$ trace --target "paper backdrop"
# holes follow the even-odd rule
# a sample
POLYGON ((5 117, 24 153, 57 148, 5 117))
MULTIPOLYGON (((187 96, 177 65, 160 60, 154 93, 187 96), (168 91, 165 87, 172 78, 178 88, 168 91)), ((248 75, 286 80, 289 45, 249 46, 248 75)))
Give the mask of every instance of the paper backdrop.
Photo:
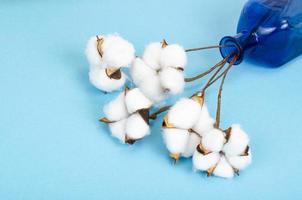
MULTIPOLYGON (((0 134, 0 196, 2 200, 36 199, 55 200, 66 199, 146 199, 226 199, 300 199, 302 172, 301 168, 302 158, 301 110, 302 96, 301 90, 302 58, 298 58, 281 68, 269 69, 244 63, 232 70, 226 82, 223 95, 222 116, 222 128, 235 122, 240 123, 250 136, 253 150, 253 164, 234 179, 208 178, 201 174, 192 172, 191 160, 182 160, 174 167, 162 142, 160 130, 161 118, 154 124, 151 136, 133 146, 125 146, 120 144, 110 136, 106 126, 98 122, 98 118, 102 117, 102 106, 115 96, 116 94, 104 95, 88 83, 88 65, 84 53, 85 46, 89 37, 96 34, 117 32, 135 44, 138 56, 142 53, 144 46, 153 41, 160 41, 164 38, 172 43, 179 43, 188 48, 217 44, 222 36, 235 34, 236 25, 244 0, 233 0, 229 1, 213 0, 162 1, 108 0, 71 1, 1 0, 0 5, 0 134)), ((186 76, 192 75, 205 70, 220 59, 218 50, 190 53, 186 76)), ((208 93, 209 97, 208 102, 209 110, 214 114, 216 105, 216 93, 213 87, 208 93)), ((186 89, 187 96, 200 88, 204 80, 190 84, 186 89)))

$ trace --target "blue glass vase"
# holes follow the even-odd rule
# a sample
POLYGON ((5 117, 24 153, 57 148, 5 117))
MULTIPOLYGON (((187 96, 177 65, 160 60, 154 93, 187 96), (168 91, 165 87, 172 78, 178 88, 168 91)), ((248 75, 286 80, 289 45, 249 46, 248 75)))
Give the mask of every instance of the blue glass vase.
MULTIPOLYGON (((235 64, 240 64, 245 59, 260 64, 272 67, 278 67, 284 64, 302 54, 302 0, 249 0, 245 5, 242 11, 237 28, 237 35, 232 37, 231 36, 223 37, 219 44, 226 47, 220 49, 221 54, 224 58, 235 52, 239 57, 235 64)), ((231 57, 229 61, 233 60, 231 57)))

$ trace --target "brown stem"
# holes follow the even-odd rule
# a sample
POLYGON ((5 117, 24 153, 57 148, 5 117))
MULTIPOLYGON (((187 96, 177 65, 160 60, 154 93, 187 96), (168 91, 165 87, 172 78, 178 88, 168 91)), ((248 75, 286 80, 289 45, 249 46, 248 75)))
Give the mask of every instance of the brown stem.
POLYGON ((216 118, 215 128, 218 128, 219 130, 220 125, 220 121, 221 105, 221 97, 222 93, 225 80, 228 73, 231 68, 237 60, 238 58, 238 56, 235 56, 233 60, 230 63, 228 67, 223 74, 224 74, 223 76, 219 90, 218 97, 217 105, 216 118))
POLYGON ((99 38, 98 34, 96 37, 97 39, 97 48, 98 54, 101 56, 99 57, 103 57, 102 45, 104 42, 104 38, 99 38))
POLYGON ((214 46, 210 46, 197 48, 186 49, 185 51, 188 52, 199 51, 208 49, 221 48, 225 48, 229 46, 221 45, 212 45, 214 46))
POLYGON ((218 67, 219 67, 224 64, 225 60, 224 58, 223 60, 218 63, 208 70, 198 75, 193 77, 185 78, 185 82, 191 82, 199 79, 207 75, 217 68, 218 67))
POLYGON ((159 114, 160 114, 168 110, 171 106, 167 106, 160 108, 160 109, 153 113, 149 116, 149 119, 151 119, 155 120, 159 114))
POLYGON ((232 55, 228 56, 222 60, 223 62, 223 63, 210 78, 204 87, 204 88, 200 91, 204 94, 206 90, 210 85, 210 84, 212 81, 217 75, 224 67, 228 60, 231 56, 232 55))
POLYGON ((218 76, 208 84, 208 87, 215 83, 215 82, 221 78, 224 74, 228 72, 228 70, 231 70, 229 69, 235 65, 230 65, 226 68, 228 69, 226 69, 218 76))

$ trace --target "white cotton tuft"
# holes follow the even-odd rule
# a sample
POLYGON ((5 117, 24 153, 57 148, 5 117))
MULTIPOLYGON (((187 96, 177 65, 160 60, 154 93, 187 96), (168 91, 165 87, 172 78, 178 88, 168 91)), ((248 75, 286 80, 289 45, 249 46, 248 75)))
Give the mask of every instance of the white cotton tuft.
POLYGON ((150 76, 155 76, 156 74, 156 72, 145 64, 145 63, 142 59, 138 58, 136 58, 133 62, 131 66, 130 71, 133 82, 137 85, 138 85, 143 81, 150 76))
POLYGON ((166 146, 168 150, 171 154, 182 154, 186 150, 189 137, 189 134, 187 130, 178 129, 170 128, 164 128, 163 131, 163 136, 166 146))
POLYGON ((159 61, 161 55, 162 49, 162 44, 160 43, 150 43, 145 49, 142 57, 146 64, 150 67, 155 70, 159 70, 161 67, 159 61))
POLYGON ((125 79, 126 75, 122 72, 121 73, 121 78, 118 80, 109 78, 106 73, 105 69, 94 67, 90 69, 89 74, 89 79, 92 84, 97 88, 101 90, 106 92, 110 92, 118 90, 125 84, 126 78, 125 79))
POLYGON ((198 170, 205 171, 215 166, 218 162, 220 158, 220 157, 219 153, 210 153, 206 155, 201 154, 201 153, 196 150, 195 151, 192 158, 193 166, 194 169, 198 170))
POLYGON ((168 67, 179 67, 184 68, 187 62, 187 57, 184 48, 177 44, 171 44, 173 45, 169 45, 164 48, 163 49, 160 58, 160 63, 163 68, 168 67))
POLYGON ((186 129, 190 129, 195 124, 199 117, 200 116, 201 108, 200 104, 193 100, 188 98, 184 98, 180 100, 175 104, 175 105, 171 107, 168 113, 168 119, 169 123, 177 127, 178 128, 186 129))
POLYGON ((118 121, 127 117, 128 115, 128 113, 125 102, 125 96, 124 92, 121 92, 114 100, 110 102, 106 105, 104 106, 103 111, 107 119, 108 119, 111 121, 118 121))
POLYGON ((199 118, 196 124, 194 125, 193 130, 197 132, 200 136, 202 136, 207 132, 214 128, 215 119, 214 121, 214 119, 210 117, 206 104, 204 103, 202 107, 201 113, 199 118))
POLYGON ((183 72, 171 67, 167 67, 167 68, 162 69, 159 74, 160 79, 161 83, 163 89, 168 91, 169 93, 174 95, 175 94, 181 93, 183 91, 185 84, 183 72))
POLYGON ((239 125, 232 125, 231 130, 230 137, 228 141, 224 146, 223 150, 227 155, 232 156, 238 155, 243 153, 246 149, 248 145, 249 141, 249 138, 247 134, 243 131, 239 125))
MULTIPOLYGON (((97 67, 103 67, 103 60, 99 53, 97 49, 97 38, 95 35, 88 40, 85 53, 88 61, 90 65, 90 66, 97 67)), ((99 36, 99 38, 102 38, 104 36, 99 36)))
POLYGON ((225 141, 224 134, 223 132, 217 129, 213 129, 203 135, 202 142, 203 147, 208 150, 212 152, 220 152, 222 149, 225 141))
POLYGON ((123 143, 125 143, 126 126, 126 119, 125 119, 112 123, 108 124, 109 126, 110 131, 113 137, 117 138, 118 139, 123 143))
POLYGON ((183 157, 191 157, 195 151, 197 146, 199 145, 201 140, 199 136, 198 135, 194 133, 190 133, 189 136, 186 148, 184 152, 182 154, 183 157))
POLYGON ((140 88, 136 88, 129 90, 126 94, 125 98, 125 102, 127 109, 129 113, 133 113, 141 109, 147 109, 151 107, 152 106, 152 102, 146 97, 145 96, 139 89, 140 88))
POLYGON ((250 165, 252 161, 252 157, 250 153, 248 154, 250 155, 244 156, 236 156, 228 157, 228 160, 231 165, 236 169, 241 170, 245 169, 248 165, 250 165))
POLYGON ((233 178, 234 174, 234 171, 231 165, 229 164, 224 156, 222 156, 213 173, 216 177, 217 176, 225 178, 233 178))
POLYGON ((107 36, 106 36, 102 45, 103 56, 103 60, 106 62, 109 67, 126 67, 130 65, 135 56, 135 50, 132 44, 118 35, 109 35, 107 36))
POLYGON ((138 113, 134 114, 133 114, 127 119, 126 128, 126 133, 128 137, 134 140, 136 140, 144 138, 145 136, 150 134, 150 127, 138 113))
POLYGON ((160 81, 158 76, 148 76, 150 77, 146 77, 139 85, 140 90, 143 92, 146 97, 155 102, 159 102, 165 99, 165 94, 164 94, 161 86, 160 81))

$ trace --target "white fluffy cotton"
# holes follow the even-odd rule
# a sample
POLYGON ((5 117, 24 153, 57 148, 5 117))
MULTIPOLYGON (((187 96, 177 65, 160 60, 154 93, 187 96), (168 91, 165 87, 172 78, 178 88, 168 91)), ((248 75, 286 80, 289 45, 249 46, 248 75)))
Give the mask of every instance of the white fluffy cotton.
POLYGON ((104 106, 103 111, 107 119, 108 119, 111 121, 118 121, 123 119, 127 117, 128 115, 128 113, 125 102, 125 93, 123 92, 121 92, 117 97, 106 105, 104 106))
POLYGON ((181 46, 174 44, 165 46, 161 43, 150 43, 145 49, 142 59, 138 58, 133 61, 131 69, 131 74, 133 81, 142 91, 147 97, 156 102, 160 102, 169 94, 175 95, 182 92, 185 84, 183 72, 177 68, 185 69, 186 61, 186 54, 184 50, 181 46))
POLYGON ((165 95, 161 86, 161 84, 158 76, 151 76, 153 75, 146 77, 139 85, 140 90, 144 93, 146 97, 155 102, 159 102, 165 99, 166 96, 165 95))
MULTIPOLYGON (((104 67, 103 65, 104 63, 102 58, 99 53, 97 49, 97 38, 95 35, 88 40, 85 53, 86 53, 86 56, 90 65, 90 66, 103 68, 104 67)), ((99 38, 103 38, 104 37, 100 35, 99 38)))
POLYGON ((152 102, 148 99, 140 92, 138 88, 135 88, 121 93, 112 101, 105 105, 103 109, 105 115, 107 119, 114 123, 108 123, 111 132, 113 136, 117 138, 121 141, 125 143, 126 137, 132 140, 136 140, 141 139, 146 136, 150 134, 150 129, 149 125, 137 111, 144 108, 149 108, 152 106, 152 102))
MULTIPOLYGON (((194 153, 198 145, 202 142, 201 137, 205 134, 201 134, 196 131, 197 130, 208 132, 213 128, 213 121, 210 117, 207 109, 205 105, 201 105, 196 99, 188 98, 184 98, 177 101, 175 105, 171 107, 167 114, 166 118, 167 128, 164 127, 164 133, 169 132, 174 132, 178 131, 183 133, 183 139, 182 137, 181 143, 173 140, 176 134, 171 134, 170 139, 172 140, 165 143, 171 145, 166 147, 169 149, 172 145, 174 149, 178 148, 182 149, 178 151, 182 157, 191 157, 194 153), (184 135, 185 133, 188 135, 184 135)), ((206 141, 210 148, 213 149, 217 148, 215 138, 213 140, 210 136, 206 141)), ((223 145, 224 136, 222 132, 221 144, 219 149, 220 151, 223 145)), ((165 139, 167 141, 167 135, 165 139)))
POLYGON ((191 157, 195 151, 197 146, 199 145, 201 140, 199 136, 198 135, 194 133, 190 133, 189 136, 187 143, 186 148, 184 152, 182 154, 183 157, 191 157))
POLYGON ((130 71, 133 82, 137 85, 140 85, 145 79, 151 76, 156 76, 156 72, 147 65, 145 63, 141 58, 135 58, 133 62, 130 71))
POLYGON ((217 165, 213 173, 216 177, 217 176, 225 178, 232 178, 234 175, 234 170, 230 164, 229 164, 224 156, 223 155, 220 159, 220 160, 217 165))
POLYGON ((125 98, 125 102, 127 109, 129 113, 133 113, 141 109, 147 109, 151 107, 152 106, 152 102, 141 92, 139 88, 134 88, 136 89, 132 89, 127 92, 125 98))
POLYGON ((175 44, 171 44, 173 45, 169 45, 162 49, 162 50, 160 58, 160 63, 163 68, 168 67, 172 67, 176 68, 179 67, 184 68, 186 64, 187 60, 186 54, 184 48, 179 45, 175 44))
POLYGON ((130 65, 135 56, 135 50, 132 44, 118 35, 109 35, 104 38, 104 41, 102 45, 103 57, 104 62, 109 66, 107 67, 126 67, 130 65))
POLYGON ((179 155, 185 152, 187 147, 189 136, 189 134, 187 130, 180 129, 174 128, 164 128, 163 131, 163 137, 167 148, 170 153, 173 154, 179 155))
POLYGON ((224 134, 221 130, 215 129, 210 130, 210 131, 203 135, 202 142, 203 147, 208 150, 212 152, 220 152, 222 150, 225 140, 224 134))
POLYGON ((86 54, 88 61, 90 65, 89 78, 91 83, 97 88, 103 91, 107 92, 111 92, 119 89, 125 84, 126 76, 123 72, 121 79, 118 80, 109 78, 104 70, 107 68, 114 68, 118 69, 122 67, 126 67, 130 65, 133 60, 135 55, 135 51, 133 45, 121 37, 117 35, 112 35, 104 36, 100 35, 98 36, 94 36, 90 38, 87 44, 86 50, 86 54), (98 38, 103 41, 98 44, 98 38))
POLYGON ((213 175, 225 178, 232 178, 237 171, 245 169, 252 161, 251 151, 246 152, 248 147, 248 138, 246 134, 242 131, 238 125, 233 125, 232 128, 235 128, 230 132, 235 131, 233 135, 231 134, 229 138, 229 145, 227 142, 225 145, 227 135, 221 131, 217 129, 212 129, 202 136, 202 146, 209 154, 204 155, 197 150, 194 152, 193 159, 193 165, 196 170, 206 171, 210 168, 214 167, 213 175), (227 150, 228 152, 224 151, 227 150))
POLYGON ((204 103, 202 107, 201 113, 197 122, 194 126, 193 129, 195 131, 201 136, 202 136, 207 132, 214 128, 215 119, 214 121, 214 119, 210 117, 206 104, 204 103))
POLYGON ((99 39, 103 39, 103 42, 99 47, 102 52, 102 56, 99 54, 97 46, 97 37, 95 36, 91 37, 88 42, 87 44, 86 51, 86 55, 89 62, 91 66, 96 66, 101 68, 110 67, 117 67, 115 68, 125 67, 129 66, 134 58, 135 54, 135 50, 132 44, 128 42, 128 41, 117 35, 110 35, 106 36, 98 35, 99 39))
POLYGON ((195 101, 191 99, 187 98, 182 98, 184 99, 179 100, 176 104, 171 107, 168 113, 168 117, 169 123, 177 127, 178 128, 184 129, 188 129, 192 128, 197 121, 200 115, 201 109, 201 105, 195 101))
POLYGON ((231 165, 235 168, 239 170, 243 170, 244 169, 249 165, 250 165, 252 161, 252 157, 250 151, 249 154, 245 156, 234 156, 228 157, 228 160, 231 165))
POLYGON ((215 152, 204 155, 199 152, 196 149, 195 151, 192 158, 193 166, 195 170, 207 171, 209 169, 215 166, 218 162, 220 158, 220 154, 215 152))
POLYGON ((183 72, 171 67, 169 67, 162 69, 159 73, 159 75, 162 87, 165 90, 163 91, 167 91, 171 94, 177 94, 182 92, 184 88, 185 84, 183 72))
POLYGON ((126 76, 123 72, 121 77, 122 78, 118 80, 109 78, 106 73, 106 70, 102 68, 94 67, 90 69, 89 74, 89 79, 92 84, 93 85, 97 88, 103 91, 107 92, 111 92, 117 90, 118 90, 125 84, 126 78, 125 78, 126 76))
POLYGON ((150 67, 155 70, 159 70, 161 67, 159 61, 160 63, 160 59, 162 51, 162 44, 158 42, 156 43, 152 43, 147 46, 144 51, 142 58, 146 64, 150 67))
POLYGON ((134 140, 142 139, 144 137, 150 133, 150 127, 138 113, 134 113, 136 114, 132 114, 127 120, 126 127, 126 133, 128 137, 134 140))
POLYGON ((231 130, 230 137, 228 141, 224 146, 223 150, 227 155, 232 156, 238 155, 241 154, 245 151, 247 146, 249 142, 249 138, 247 134, 243 131, 239 125, 233 125, 231 128, 231 130))
POLYGON ((109 126, 110 131, 113 137, 114 137, 118 139, 123 143, 125 143, 126 126, 126 124, 127 120, 125 119, 112 123, 108 124, 109 126))

